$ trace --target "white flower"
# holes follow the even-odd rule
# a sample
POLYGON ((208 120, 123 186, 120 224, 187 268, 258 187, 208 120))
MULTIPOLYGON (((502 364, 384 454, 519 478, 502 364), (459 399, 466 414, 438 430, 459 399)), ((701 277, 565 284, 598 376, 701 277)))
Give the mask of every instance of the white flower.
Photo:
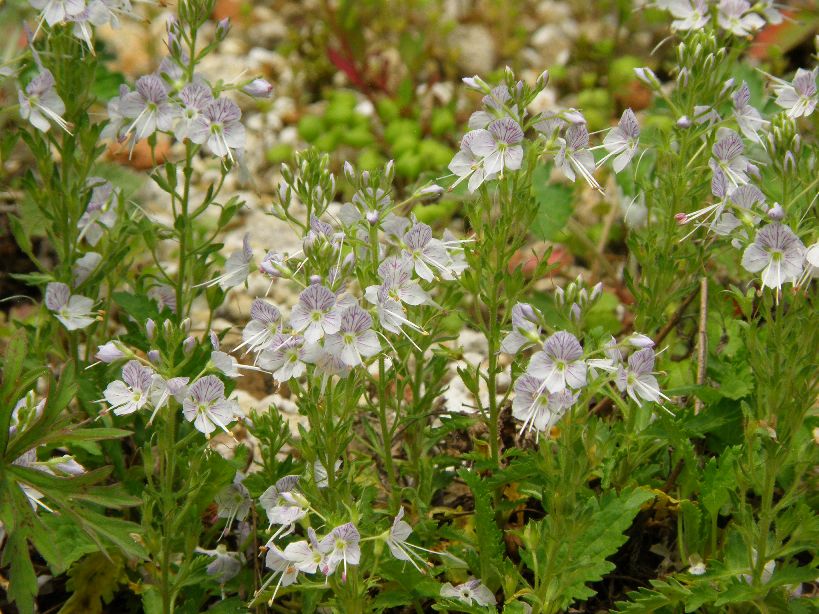
POLYGON ((75 287, 80 285, 86 281, 91 274, 98 266, 102 261, 102 257, 99 253, 93 252, 88 252, 75 261, 72 271, 74 278, 74 283, 75 287))
POLYGON ((200 285, 211 287, 218 284, 223 291, 239 285, 245 282, 250 272, 253 253, 249 241, 249 233, 245 233, 243 240, 243 246, 241 250, 234 251, 227 259, 225 265, 225 272, 221 275, 211 280, 200 285))
POLYGON ((245 477, 243 473, 237 471, 232 483, 226 487, 216 495, 215 500, 217 507, 217 517, 222 518, 226 518, 227 522, 222 532, 222 536, 229 531, 232 524, 235 519, 244 520, 249 513, 252 501, 247 489, 242 483, 245 477))
POLYGON ((523 422, 521 426, 521 434, 533 428, 540 432, 548 432, 558 422, 565 412, 576 402, 578 395, 566 389, 553 393, 548 392, 545 381, 536 378, 525 373, 515 382, 515 396, 512 406, 512 415, 523 422))
POLYGON ((746 0, 720 0, 717 19, 718 25, 723 29, 739 37, 745 37, 749 36, 754 32, 765 26, 765 20, 758 14, 751 11, 750 3, 746 0))
POLYGON ((104 392, 104 397, 115 415, 125 415, 133 413, 145 406, 150 400, 149 393, 154 373, 151 369, 142 365, 137 360, 131 360, 122 367, 122 380, 116 380, 110 383, 104 392))
POLYGON ((758 231, 755 241, 745 249, 742 259, 742 266, 747 270, 754 273, 762 271, 761 279, 763 287, 769 287, 778 290, 784 284, 789 282, 795 283, 802 272, 805 258, 805 247, 801 241, 788 226, 776 223, 767 225, 758 231))
POLYGON ((280 479, 272 486, 266 489, 259 498, 259 502, 267 514, 269 521, 269 527, 276 525, 282 525, 270 539, 270 542, 281 534, 286 534, 293 530, 293 524, 307 515, 307 502, 297 490, 299 477, 291 474, 280 479))
POLYGON ((713 157, 709 161, 709 165, 714 172, 721 170, 734 187, 746 184, 748 180, 747 171, 749 161, 743 156, 744 145, 740 136, 732 130, 721 128, 718 132, 718 139, 712 148, 713 157))
POLYGON ((761 139, 758 133, 765 126, 769 124, 768 120, 763 120, 758 110, 750 105, 750 91, 747 82, 743 81, 742 86, 732 95, 734 110, 734 116, 738 126, 744 136, 758 143, 761 143, 761 139))
POLYGON ((581 345, 575 336, 565 331, 558 331, 544 342, 542 351, 537 352, 532 356, 527 369, 528 374, 538 379, 545 381, 545 387, 551 393, 559 392, 568 387, 574 389, 580 388, 586 384, 587 368, 582 358, 583 352, 581 345))
POLYGON ((597 163, 598 167, 614 156, 613 165, 614 173, 620 173, 636 154, 640 133, 640 127, 635 115, 631 109, 627 108, 623 113, 617 127, 610 130, 603 140, 603 146, 609 152, 597 163))
POLYGON ((78 15, 84 11, 86 7, 84 0, 28 0, 32 7, 42 11, 41 17, 50 27, 65 21, 69 17, 78 15))
POLYGON ((236 408, 234 403, 225 399, 223 382, 214 376, 208 375, 194 382, 189 388, 182 404, 184 418, 193 423, 196 429, 209 437, 212 432, 218 428, 228 433, 227 425, 235 419, 236 408))
POLYGON ((244 558, 242 554, 238 552, 229 552, 224 544, 219 544, 216 549, 210 550, 197 547, 194 552, 214 558, 213 560, 206 568, 207 574, 214 577, 221 584, 225 584, 240 572, 244 558))
POLYGON ((812 115, 817 104, 817 88, 816 81, 818 68, 811 71, 801 68, 797 71, 792 83, 775 78, 774 91, 777 95, 776 103, 787 111, 787 115, 792 118, 812 115))
POLYGON ((338 332, 340 324, 340 313, 336 306, 336 294, 324 286, 316 284, 307 287, 300 295, 298 304, 294 307, 291 313, 290 323, 295 332, 302 332, 307 343, 315 343, 326 334, 332 334, 338 332))
POLYGON ((589 142, 589 134, 586 125, 582 124, 572 124, 566 129, 565 136, 558 139, 560 148, 555 157, 555 164, 571 182, 576 180, 576 173, 581 175, 594 189, 601 191, 601 187, 592 174, 596 167, 593 154, 588 148, 589 142))
POLYGON ((136 91, 127 94, 120 100, 119 111, 125 117, 133 120, 126 133, 134 132, 136 140, 147 138, 157 130, 166 131, 171 130, 176 114, 176 109, 168 100, 167 86, 161 78, 155 75, 146 75, 138 79, 136 83, 136 91))
POLYGON ((18 98, 21 117, 25 120, 30 121, 32 125, 43 132, 48 132, 50 128, 49 120, 53 121, 64 130, 70 134, 68 123, 61 117, 66 109, 62 100, 55 90, 56 82, 51 72, 43 68, 40 73, 29 82, 25 89, 25 93, 18 89, 18 98))
POLYGON ((653 374, 653 370, 655 358, 655 351, 651 348, 644 348, 629 356, 627 368, 620 367, 615 380, 616 385, 620 391, 626 391, 635 402, 642 404, 642 399, 651 402, 659 402, 661 398, 666 398, 660 390, 656 378, 653 374))
POLYGON ((454 187, 469 178, 468 189, 473 193, 483 182, 503 173, 504 169, 515 170, 520 168, 523 156, 523 149, 520 144, 523 139, 523 132, 518 124, 510 118, 503 118, 492 122, 487 129, 472 130, 463 137, 460 150, 449 165, 449 169, 460 178, 452 185, 454 187))
POLYGON ((309 541, 303 540, 291 543, 286 546, 282 554, 284 558, 293 563, 298 570, 303 573, 313 574, 318 570, 319 566, 325 563, 325 557, 320 550, 315 531, 309 526, 307 532, 309 541))
POLYGON ((485 606, 494 606, 497 602, 494 594, 484 585, 477 579, 474 578, 457 586, 447 583, 441 587, 441 596, 458 600, 470 605, 474 604, 485 606))
POLYGON ((680 31, 697 30, 701 29, 709 22, 709 10, 706 0, 670 0, 663 3, 665 8, 670 12, 675 19, 672 23, 672 29, 680 31))
POLYGON ((352 367, 362 364, 364 359, 375 355, 382 349, 376 333, 372 329, 372 319, 369 313, 357 305, 345 309, 341 317, 339 331, 326 337, 324 347, 325 351, 338 356, 345 365, 352 367))
POLYGON ((240 122, 241 112, 238 106, 230 100, 225 98, 221 98, 210 102, 193 122, 187 135, 194 143, 203 144, 215 155, 221 157, 228 156, 232 162, 234 158, 231 150, 240 150, 244 148, 246 135, 244 126, 240 122))
POLYGON ((92 314, 94 302, 89 298, 78 295, 71 295, 69 287, 65 284, 58 282, 52 282, 46 285, 45 302, 48 309, 52 311, 60 322, 70 331, 85 328, 96 321, 96 316, 92 314))
POLYGON ((343 563, 342 581, 346 581, 348 565, 358 565, 360 560, 359 533, 355 526, 350 522, 333 529, 319 544, 320 551, 327 556, 322 571, 325 575, 332 575, 339 563, 343 563))

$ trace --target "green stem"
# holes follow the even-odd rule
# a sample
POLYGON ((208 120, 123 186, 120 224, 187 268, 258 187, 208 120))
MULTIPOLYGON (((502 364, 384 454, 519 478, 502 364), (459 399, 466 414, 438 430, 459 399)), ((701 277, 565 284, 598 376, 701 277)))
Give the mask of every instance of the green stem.
POLYGON ((176 510, 176 498, 174 489, 175 467, 175 447, 176 413, 170 404, 167 409, 167 418, 163 435, 161 439, 162 451, 161 497, 162 513, 162 547, 161 580, 160 590, 162 598, 163 614, 172 614, 174 607, 174 592, 170 575, 170 563, 172 552, 173 522, 176 510))

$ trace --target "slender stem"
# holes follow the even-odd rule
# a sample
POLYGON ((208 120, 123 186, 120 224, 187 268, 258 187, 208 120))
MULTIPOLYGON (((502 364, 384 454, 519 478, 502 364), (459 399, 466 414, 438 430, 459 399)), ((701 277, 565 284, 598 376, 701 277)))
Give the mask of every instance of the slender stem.
POLYGON ((161 442, 162 448, 161 457, 162 461, 161 488, 162 522, 162 547, 161 580, 160 592, 162 596, 163 614, 172 614, 174 606, 174 594, 170 572, 170 562, 172 553, 173 523, 176 510, 176 498, 174 489, 175 467, 175 446, 176 414, 171 403, 167 407, 165 428, 161 442))

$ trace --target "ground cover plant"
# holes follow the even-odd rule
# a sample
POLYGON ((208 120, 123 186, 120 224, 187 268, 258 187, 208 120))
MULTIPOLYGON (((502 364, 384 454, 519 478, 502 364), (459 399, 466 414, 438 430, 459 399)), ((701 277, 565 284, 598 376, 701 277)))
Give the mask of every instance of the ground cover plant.
MULTIPOLYGON (((332 32, 326 57, 350 87, 329 94, 327 106, 294 119, 293 131, 312 147, 251 147, 257 109, 276 105, 276 85, 260 73, 215 70, 220 52, 237 35, 215 0, 181 0, 162 21, 159 61, 133 79, 113 68, 115 55, 99 33, 158 13, 123 0, 33 0, 13 3, 7 14, 22 35, 2 63, 2 175, 11 204, 4 220, 24 265, 8 277, 19 287, 3 301, 25 304, 3 321, 0 411, 0 607, 11 612, 566 612, 811 612, 818 607, 816 463, 819 459, 816 281, 819 264, 816 46, 791 70, 776 56, 763 65, 752 55, 755 38, 788 21, 808 23, 817 16, 741 0, 611 3, 618 18, 647 12, 664 38, 655 55, 612 60, 603 72, 622 88, 608 93, 593 73, 580 79, 592 92, 558 103, 547 65, 535 72, 508 67, 463 77, 449 101, 427 108, 424 65, 450 59, 430 42, 446 35, 445 20, 423 35, 400 37, 408 78, 392 83, 373 67, 366 30, 385 3, 320 3, 332 32), (253 168, 259 159, 281 163, 266 197, 253 168), (247 222, 257 199, 270 227, 247 222)), ((414 11, 447 3, 407 3, 406 22, 419 18, 414 11)), ((602 41, 588 57, 612 52, 602 41)))

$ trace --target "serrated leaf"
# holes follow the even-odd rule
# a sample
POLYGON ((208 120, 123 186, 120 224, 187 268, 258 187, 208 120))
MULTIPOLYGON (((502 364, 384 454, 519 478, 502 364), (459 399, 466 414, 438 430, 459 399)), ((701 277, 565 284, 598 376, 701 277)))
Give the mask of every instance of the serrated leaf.
POLYGON ((552 240, 566 225, 573 211, 573 189, 563 184, 550 184, 551 167, 541 166, 533 171, 532 182, 532 193, 538 204, 538 209, 531 227, 532 233, 541 240, 552 240))
POLYGON ((653 498, 654 494, 645 489, 636 489, 618 494, 611 492, 605 494, 598 500, 592 497, 588 502, 586 511, 578 514, 574 535, 549 536, 553 539, 560 539, 561 545, 554 560, 550 565, 554 575, 549 578, 540 578, 540 582, 554 582, 554 589, 549 597, 559 603, 562 611, 576 600, 585 600, 595 593, 586 584, 601 581, 604 575, 614 569, 614 564, 606 559, 618 551, 627 539, 625 532, 644 503, 653 498))
POLYGON ((480 567, 481 579, 491 589, 497 588, 500 574, 498 570, 502 565, 504 553, 503 535, 496 522, 492 504, 492 493, 490 485, 478 475, 468 470, 464 469, 458 472, 460 476, 473 492, 475 509, 474 514, 474 521, 480 567))
POLYGON ((37 578, 29 556, 27 540, 23 532, 18 530, 10 534, 3 550, 2 566, 10 565, 9 582, 7 591, 8 601, 15 603, 20 614, 31 614, 35 611, 34 604, 34 598, 38 592, 37 578))
POLYGON ((719 459, 712 457, 707 463, 703 472, 700 499, 703 506, 712 517, 716 517, 723 506, 727 504, 736 484, 734 462, 736 451, 731 448, 727 448, 719 459))
POLYGON ((143 323, 148 318, 159 320, 160 315, 156 305, 153 301, 145 296, 132 294, 125 292, 114 292, 112 295, 113 300, 126 312, 132 317, 143 323))

